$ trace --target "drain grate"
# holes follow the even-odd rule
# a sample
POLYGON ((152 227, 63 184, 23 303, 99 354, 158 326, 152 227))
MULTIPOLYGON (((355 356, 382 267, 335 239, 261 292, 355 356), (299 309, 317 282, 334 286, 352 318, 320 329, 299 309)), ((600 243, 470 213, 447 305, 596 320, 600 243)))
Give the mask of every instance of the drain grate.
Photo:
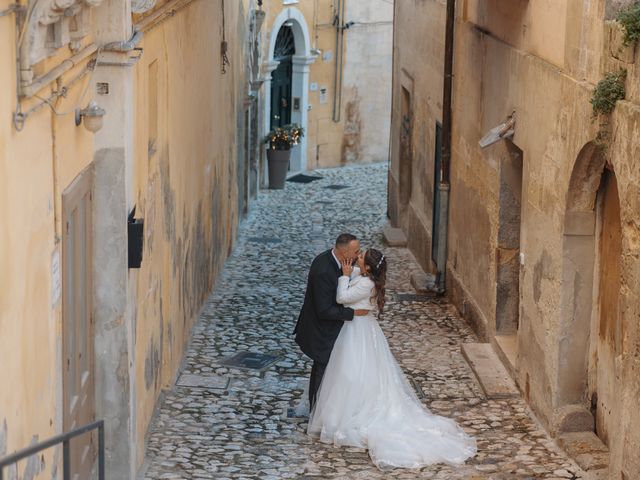
POLYGON ((350 186, 346 185, 333 184, 323 187, 326 189, 339 190, 343 189, 350 188, 350 186))
POLYGON ((176 383, 177 386, 196 388, 203 388, 221 390, 227 390, 229 383, 229 378, 220 376, 205 376, 190 374, 181 374, 176 383))
POLYGON ((281 356, 265 354, 254 352, 241 352, 232 356, 223 358, 218 364, 224 366, 242 369, 257 370, 261 371, 266 369, 280 359, 281 356))
POLYGON ((318 204, 331 205, 335 203, 332 201, 323 200, 319 200, 314 203, 318 204))
POLYGON ((313 182, 313 181, 322 179, 324 177, 319 176, 315 176, 302 174, 298 174, 286 180, 289 182, 302 183, 308 183, 313 182))
POLYGON ((435 299, 435 295, 429 295, 407 294, 394 294, 392 298, 394 301, 401 302, 405 301, 410 302, 431 302, 435 299))
POLYGON ((281 239, 274 237, 249 237, 247 242, 266 244, 272 244, 281 243, 282 241, 281 239))

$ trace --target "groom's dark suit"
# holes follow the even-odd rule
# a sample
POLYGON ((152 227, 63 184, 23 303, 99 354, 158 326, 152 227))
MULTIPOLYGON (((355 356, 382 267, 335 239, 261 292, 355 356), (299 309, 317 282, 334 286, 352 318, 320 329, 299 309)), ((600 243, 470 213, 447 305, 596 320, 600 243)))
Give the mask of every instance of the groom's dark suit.
POLYGON ((330 249, 315 257, 310 269, 304 303, 294 330, 296 343, 300 346, 301 350, 314 361, 311 374, 309 393, 310 402, 312 406, 335 342, 339 334, 344 321, 352 320, 354 315, 354 309, 344 307, 336 302, 338 279, 342 273, 330 249))

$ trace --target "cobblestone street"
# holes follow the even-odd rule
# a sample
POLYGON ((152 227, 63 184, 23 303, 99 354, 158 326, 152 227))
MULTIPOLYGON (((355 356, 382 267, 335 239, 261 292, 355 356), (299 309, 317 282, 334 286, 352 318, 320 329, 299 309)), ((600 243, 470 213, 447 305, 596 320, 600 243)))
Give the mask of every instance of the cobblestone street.
POLYGON ((397 296, 403 293, 415 293, 409 282, 411 272, 420 270, 408 250, 385 247, 381 233, 385 223, 387 164, 314 171, 323 178, 306 184, 287 182, 285 190, 263 191, 243 225, 236 245, 194 331, 178 384, 168 391, 151 427, 146 454, 145 479, 272 479, 297 478, 368 479, 579 479, 585 475, 565 457, 533 418, 523 399, 487 400, 460 351, 461 343, 478 341, 473 333, 457 315, 455 309, 443 301, 397 296), (360 238, 363 247, 381 248, 389 259, 388 303, 381 323, 392 349, 421 398, 434 413, 452 417, 478 440, 478 455, 462 467, 437 465, 417 471, 408 470, 378 471, 365 450, 324 445, 305 435, 306 422, 287 417, 287 410, 301 398, 312 363, 301 354, 291 335, 304 295, 308 267, 316 254, 331 246, 337 234, 348 230, 360 238), (231 368, 220 365, 222 358, 244 351, 278 355, 278 361, 263 371, 231 368))

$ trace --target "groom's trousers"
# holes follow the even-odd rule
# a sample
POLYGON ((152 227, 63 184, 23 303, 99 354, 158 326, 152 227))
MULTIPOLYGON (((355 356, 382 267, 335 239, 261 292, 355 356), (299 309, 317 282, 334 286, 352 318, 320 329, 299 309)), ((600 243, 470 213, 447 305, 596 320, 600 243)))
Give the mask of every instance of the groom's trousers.
POLYGON ((312 366, 310 379, 309 390, 309 397, 310 409, 312 409, 315 404, 316 398, 327 364, 322 362, 314 361, 312 366))

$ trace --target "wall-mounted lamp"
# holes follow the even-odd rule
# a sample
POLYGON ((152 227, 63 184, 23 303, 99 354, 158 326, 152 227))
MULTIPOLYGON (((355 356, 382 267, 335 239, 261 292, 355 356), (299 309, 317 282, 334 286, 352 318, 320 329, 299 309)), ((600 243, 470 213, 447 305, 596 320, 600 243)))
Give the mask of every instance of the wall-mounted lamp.
POLYGON ((103 124, 103 116, 107 113, 104 109, 98 106, 95 101, 91 101, 86 108, 82 109, 76 108, 75 113, 75 123, 78 127, 82 122, 84 116, 84 125, 87 130, 91 132, 96 132, 102 128, 103 124))
POLYGON ((485 148, 505 138, 512 138, 515 132, 516 111, 513 111, 501 124, 491 129, 484 137, 480 139, 479 144, 481 148, 485 148))

